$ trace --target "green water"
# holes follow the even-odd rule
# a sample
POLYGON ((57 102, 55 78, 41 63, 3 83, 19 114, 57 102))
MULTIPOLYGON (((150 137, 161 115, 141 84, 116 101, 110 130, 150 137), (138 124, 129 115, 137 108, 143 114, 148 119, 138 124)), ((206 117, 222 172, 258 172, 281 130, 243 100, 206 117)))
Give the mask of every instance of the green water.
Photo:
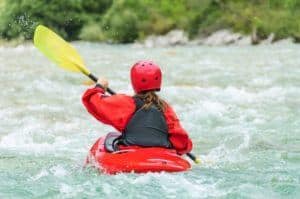
POLYGON ((112 176, 101 174, 92 168, 83 168, 85 157, 89 148, 96 139, 112 129, 99 123, 88 114, 81 103, 81 96, 86 87, 81 83, 87 79, 78 74, 71 74, 60 69, 48 61, 30 45, 20 46, 16 48, 0 47, 0 119, 0 198, 223 198, 300 198, 300 45, 280 45, 252 47, 185 47, 150 49, 137 48, 130 45, 118 45, 114 46, 86 43, 75 43, 91 70, 98 75, 102 75, 108 78, 113 89, 128 94, 132 94, 129 78, 129 71, 131 64, 140 59, 152 59, 161 65, 164 72, 163 88, 161 94, 175 109, 194 142, 194 153, 201 155, 202 165, 193 165, 192 170, 182 173, 123 174, 112 176))

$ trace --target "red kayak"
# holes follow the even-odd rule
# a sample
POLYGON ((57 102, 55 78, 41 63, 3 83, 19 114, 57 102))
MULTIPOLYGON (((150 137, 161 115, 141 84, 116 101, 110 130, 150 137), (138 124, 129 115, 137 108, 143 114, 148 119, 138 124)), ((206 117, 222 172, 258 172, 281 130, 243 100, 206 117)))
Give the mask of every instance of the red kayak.
POLYGON ((120 148, 120 150, 113 150, 114 140, 121 134, 117 133, 110 133, 103 137, 99 138, 90 150, 89 155, 87 158, 87 163, 97 167, 102 172, 110 174, 114 174, 124 172, 146 173, 147 172, 176 172, 185 171, 191 168, 191 166, 189 162, 177 154, 175 150, 171 149, 161 148, 157 147, 153 147, 143 148, 134 146, 130 147, 126 146, 120 148))

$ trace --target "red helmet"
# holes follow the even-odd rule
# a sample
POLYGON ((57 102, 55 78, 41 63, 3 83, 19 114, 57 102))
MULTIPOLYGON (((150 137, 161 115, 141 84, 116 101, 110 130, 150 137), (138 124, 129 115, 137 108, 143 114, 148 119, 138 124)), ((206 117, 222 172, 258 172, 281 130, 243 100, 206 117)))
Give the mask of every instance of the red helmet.
POLYGON ((138 62, 132 66, 131 71, 131 81, 133 88, 136 93, 139 93, 143 91, 148 91, 152 90, 159 91, 161 87, 162 75, 162 73, 160 67, 151 61, 140 61, 138 62))

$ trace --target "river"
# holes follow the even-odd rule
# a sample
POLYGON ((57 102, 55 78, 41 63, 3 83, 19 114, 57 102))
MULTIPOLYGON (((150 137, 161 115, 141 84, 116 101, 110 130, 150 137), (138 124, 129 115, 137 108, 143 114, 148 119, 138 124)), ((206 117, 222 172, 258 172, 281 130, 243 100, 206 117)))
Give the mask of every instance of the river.
POLYGON ((164 78, 161 96, 173 106, 194 143, 193 152, 201 157, 202 163, 194 166, 190 171, 181 173, 122 174, 111 176, 99 173, 96 169, 83 167, 87 152, 96 139, 114 129, 101 124, 89 115, 81 103, 81 95, 88 87, 82 84, 87 79, 80 74, 67 72, 54 65, 30 44, 13 47, 0 47, 0 101, 0 198, 160 198, 300 198, 300 45, 288 45, 212 47, 199 46, 144 49, 129 45, 108 45, 84 42, 74 43, 90 70, 109 79, 111 88, 122 93, 132 94, 129 76, 129 70, 132 64, 141 59, 151 59, 162 66, 164 78))

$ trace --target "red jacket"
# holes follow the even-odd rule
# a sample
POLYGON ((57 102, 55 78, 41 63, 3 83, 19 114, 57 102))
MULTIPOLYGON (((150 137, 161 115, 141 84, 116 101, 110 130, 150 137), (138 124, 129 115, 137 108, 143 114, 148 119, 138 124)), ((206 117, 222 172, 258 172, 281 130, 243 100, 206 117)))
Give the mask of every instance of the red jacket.
MULTIPOLYGON (((129 96, 122 94, 118 94, 110 96, 104 95, 104 90, 100 88, 96 87, 87 90, 82 97, 82 101, 89 113, 90 113, 98 120, 104 123, 112 126, 118 130, 118 131, 123 132, 127 124, 135 112, 136 106, 133 98, 129 96)), ((169 139, 173 146, 179 154, 184 154, 190 152, 192 148, 192 142, 188 136, 187 132, 183 129, 175 113, 171 107, 168 104, 164 113, 164 114, 168 128, 169 135, 169 139)))

